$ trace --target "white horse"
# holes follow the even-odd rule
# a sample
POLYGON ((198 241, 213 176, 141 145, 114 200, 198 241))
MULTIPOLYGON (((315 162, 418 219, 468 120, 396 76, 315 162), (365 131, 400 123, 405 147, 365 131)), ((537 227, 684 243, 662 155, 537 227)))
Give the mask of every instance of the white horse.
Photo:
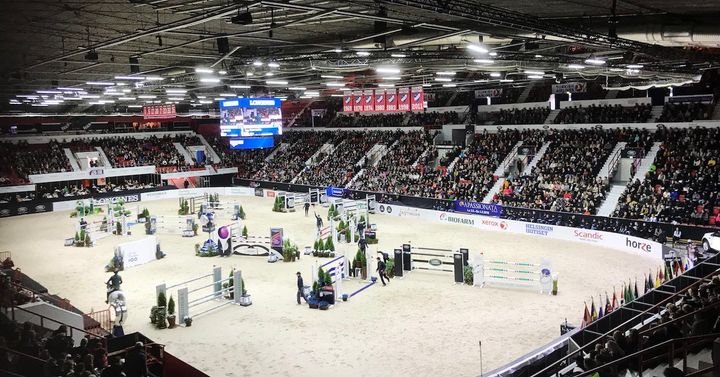
POLYGON ((110 312, 110 318, 114 326, 122 326, 127 318, 128 314, 126 303, 126 298, 124 292, 121 290, 117 290, 112 292, 108 296, 108 300, 110 312))

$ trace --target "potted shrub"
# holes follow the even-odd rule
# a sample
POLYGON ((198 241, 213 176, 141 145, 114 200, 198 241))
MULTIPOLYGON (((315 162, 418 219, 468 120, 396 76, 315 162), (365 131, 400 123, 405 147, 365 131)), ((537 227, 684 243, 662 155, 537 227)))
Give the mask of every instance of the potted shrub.
POLYGON ((190 327, 192 324, 192 318, 188 316, 187 315, 184 319, 184 323, 186 327, 190 327))
POLYGON ((116 235, 122 235, 122 225, 120 221, 116 222, 116 235))
POLYGON ((145 229, 145 234, 148 235, 152 234, 151 226, 151 222, 149 220, 147 221, 146 221, 144 225, 145 229))
POLYGON ((553 274, 552 279, 552 290, 551 292, 553 296, 557 295, 558 289, 558 276, 557 274, 553 274))
POLYGON ((248 306, 252 304, 251 296, 247 293, 246 285, 243 278, 242 280, 241 278, 242 295, 240 298, 240 305, 243 306, 248 306))
POLYGON ((196 236, 198 235, 199 224, 193 222, 192 227, 193 235, 196 236))
POLYGON ((464 266, 463 271, 463 273, 464 283, 468 285, 473 285, 474 281, 474 274, 472 266, 468 265, 469 266, 464 266))
POLYGON ((78 232, 75 233, 74 242, 75 240, 74 245, 77 246, 81 246, 80 241, 80 237, 78 232))
POLYGON ((332 242, 332 237, 327 237, 325 245, 324 250, 331 251, 335 252, 335 247, 333 241, 332 242))
POLYGON ((195 254, 198 255, 200 251, 200 245, 201 244, 197 243, 195 245, 195 254))
MULTIPOLYGON (((234 286, 234 270, 231 270, 229 276, 229 280, 226 282, 222 284, 223 289, 234 286)), ((234 290, 228 290, 225 296, 225 298, 230 299, 234 299, 234 290)))
POLYGON ((363 279, 367 279, 367 262, 365 254, 364 254, 360 248, 357 252, 355 258, 353 262, 353 268, 360 268, 361 272, 361 278, 363 279))
POLYGON ((394 260, 393 258, 389 258, 385 263, 386 263, 385 271, 387 276, 390 278, 393 278, 394 276, 394 260))
POLYGON ((90 237, 89 234, 90 233, 85 233, 85 237, 84 242, 85 246, 88 247, 92 246, 92 242, 90 237))
POLYGON ((242 206, 240 206, 239 211, 239 216, 241 220, 245 220, 246 219, 246 215, 244 210, 242 206))
POLYGON ((157 312, 158 307, 157 306, 153 306, 150 311, 150 318, 151 324, 155 325, 156 324, 157 312))
POLYGON ((242 237, 246 238, 247 240, 248 234, 247 226, 245 226, 244 224, 242 231, 242 237))
POLYGON ((167 302, 166 295, 161 292, 157 297, 156 324, 157 329, 163 329, 167 327, 167 314, 166 310, 167 306, 167 302))
POLYGON ((172 329, 173 327, 174 329, 176 325, 175 306, 175 302, 172 295, 171 295, 168 301, 167 314, 168 327, 172 329))

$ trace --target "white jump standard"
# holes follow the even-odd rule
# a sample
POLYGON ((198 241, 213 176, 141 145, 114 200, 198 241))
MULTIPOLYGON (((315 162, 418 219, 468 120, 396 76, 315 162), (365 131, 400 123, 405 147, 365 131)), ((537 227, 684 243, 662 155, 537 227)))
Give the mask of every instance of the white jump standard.
POLYGON ((511 286, 527 288, 539 291, 541 293, 551 293, 552 289, 552 280, 550 262, 545 259, 541 259, 541 264, 536 264, 525 262, 494 260, 485 260, 483 254, 472 257, 471 265, 473 269, 473 285, 483 287, 490 285, 501 286, 511 286))

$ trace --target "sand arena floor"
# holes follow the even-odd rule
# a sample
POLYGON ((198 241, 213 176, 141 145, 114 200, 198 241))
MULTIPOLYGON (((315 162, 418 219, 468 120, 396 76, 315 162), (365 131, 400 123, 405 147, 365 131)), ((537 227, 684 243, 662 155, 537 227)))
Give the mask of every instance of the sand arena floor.
MULTIPOLYGON (((167 258, 122 271, 130 315, 125 327, 126 334, 137 331, 166 346, 167 350, 212 376, 475 376, 480 374, 478 341, 482 339, 484 371, 495 368, 556 338, 562 321, 579 322, 584 301, 658 265, 651 259, 600 247, 535 237, 487 232, 463 226, 447 225, 375 214, 370 221, 377 224, 380 243, 370 248, 389 252, 410 239, 417 246, 451 248, 468 247, 473 252, 482 251, 491 258, 536 262, 542 257, 550 258, 553 270, 559 273, 559 295, 552 297, 521 289, 483 288, 455 285, 449 273, 413 272, 402 280, 396 278, 386 287, 376 284, 345 303, 323 312, 295 304, 295 271, 302 271, 307 283, 316 259, 304 256, 299 262, 270 264, 260 257, 201 258, 194 256, 194 244, 203 240, 203 236, 188 238, 167 234, 158 235, 167 258), (147 316, 155 300, 155 285, 164 281, 171 284, 209 273, 213 265, 222 266, 224 275, 233 267, 241 269, 254 305, 247 307, 230 305, 195 319, 192 327, 163 330, 153 329, 147 316)), ((74 235, 74 220, 67 211, 0 219, 0 250, 10 250, 18 267, 84 311, 105 309, 105 282, 110 274, 103 272, 116 244, 145 236, 141 226, 132 227, 134 235, 123 238, 112 236, 102 239, 95 248, 63 247, 63 239, 74 235)), ((272 199, 252 197, 223 197, 223 201, 241 201, 248 217, 245 222, 251 235, 269 235, 270 226, 284 227, 285 235, 302 247, 313 243, 315 234, 314 217, 304 217, 302 210, 285 214, 271 212, 272 199)), ((176 215, 177 199, 141 203, 155 215, 176 215)), ((337 248, 352 257, 357 247, 340 244, 337 248)), ((343 291, 360 286, 358 281, 346 281, 343 291)), ((315 208, 325 217, 327 209, 315 208)))

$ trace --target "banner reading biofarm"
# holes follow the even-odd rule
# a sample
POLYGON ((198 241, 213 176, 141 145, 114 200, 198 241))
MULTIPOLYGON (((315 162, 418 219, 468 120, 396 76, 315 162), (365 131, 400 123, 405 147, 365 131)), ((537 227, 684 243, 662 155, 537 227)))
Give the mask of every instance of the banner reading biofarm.
POLYGON ((455 211, 458 212, 471 213, 486 216, 499 217, 502 213, 502 206, 496 204, 484 203, 470 201, 456 200, 455 203, 455 211))
POLYGON ((329 197, 342 197, 344 194, 345 190, 344 188, 328 187, 326 189, 326 195, 329 197))

